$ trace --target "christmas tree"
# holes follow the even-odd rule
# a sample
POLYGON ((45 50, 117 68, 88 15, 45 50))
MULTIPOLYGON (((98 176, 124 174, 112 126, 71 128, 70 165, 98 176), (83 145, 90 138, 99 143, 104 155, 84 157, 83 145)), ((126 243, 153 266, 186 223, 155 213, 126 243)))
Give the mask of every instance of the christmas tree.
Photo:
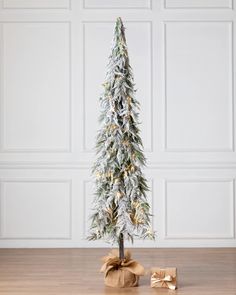
POLYGON ((138 121, 139 102, 135 99, 135 94, 132 70, 129 60, 125 35, 125 30, 121 18, 117 18, 111 52, 109 60, 103 95, 100 98, 101 110, 101 114, 100 118, 101 128, 98 134, 96 147, 97 153, 97 159, 93 168, 93 172, 96 177, 96 194, 93 205, 94 212, 92 216, 91 231, 89 240, 104 239, 110 242, 119 244, 119 253, 120 259, 124 259, 124 240, 130 240, 133 242, 133 237, 146 238, 153 238, 153 233, 150 227, 150 207, 147 201, 146 194, 148 190, 147 182, 142 172, 142 168, 145 164, 142 141, 139 134, 138 121))

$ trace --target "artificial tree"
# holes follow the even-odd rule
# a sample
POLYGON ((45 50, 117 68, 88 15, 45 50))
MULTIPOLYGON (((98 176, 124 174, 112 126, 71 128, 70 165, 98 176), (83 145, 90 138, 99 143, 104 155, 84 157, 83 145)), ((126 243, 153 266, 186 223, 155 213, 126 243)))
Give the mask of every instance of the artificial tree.
POLYGON ((97 158, 93 168, 93 172, 96 177, 96 195, 94 201, 90 235, 89 240, 104 239, 113 243, 118 243, 119 247, 119 256, 120 260, 124 260, 124 240, 130 240, 133 242, 133 237, 146 238, 153 238, 153 233, 150 227, 150 220, 149 205, 147 201, 146 194, 148 190, 147 182, 142 172, 142 168, 145 164, 142 141, 140 136, 138 116, 139 104, 135 97, 135 93, 132 70, 129 60, 125 35, 125 30, 121 18, 117 18, 111 52, 107 69, 107 73, 104 85, 104 92, 100 98, 101 112, 100 118, 101 128, 98 133, 96 146, 97 158))

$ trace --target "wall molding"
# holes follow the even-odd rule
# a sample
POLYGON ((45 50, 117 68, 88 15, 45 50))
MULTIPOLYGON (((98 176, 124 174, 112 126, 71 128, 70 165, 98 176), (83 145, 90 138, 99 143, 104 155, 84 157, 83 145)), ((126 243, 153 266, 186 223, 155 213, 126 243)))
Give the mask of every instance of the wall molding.
POLYGON ((233 21, 229 20, 170 20, 162 22, 163 26, 163 48, 164 70, 164 126, 164 142, 163 151, 173 153, 214 153, 214 152, 221 153, 225 153, 223 152, 231 153, 235 152, 235 120, 234 116, 235 110, 234 111, 235 106, 234 99, 234 30, 233 21), (231 125, 231 146, 228 148, 169 148, 167 141, 167 131, 168 133, 167 125, 168 127, 167 120, 168 115, 167 104, 167 46, 167 41, 166 39, 167 33, 166 25, 170 23, 217 23, 215 24, 222 23, 226 23, 230 25, 231 35, 229 42, 230 42, 231 60, 231 80, 232 84, 231 93, 231 125))
MULTIPOLYGON (((77 169, 82 170, 80 169, 90 170, 94 162, 89 162, 75 161, 71 162, 51 161, 19 161, 15 162, 1 161, 0 164, 0 169, 41 169, 77 169)), ((145 169, 175 169, 173 170, 180 169, 187 169, 191 170, 202 169, 236 169, 236 162, 231 161, 229 162, 193 162, 151 162, 147 163, 145 169)))
POLYGON ((178 9, 176 10, 183 9, 193 10, 198 9, 202 10, 204 9, 209 10, 213 9, 231 10, 229 9, 233 10, 234 6, 233 4, 233 0, 230 0, 228 6, 186 6, 188 5, 182 6, 169 6, 168 4, 168 0, 163 0, 163 8, 166 9, 178 9))
POLYGON ((195 178, 197 177, 187 178, 182 177, 178 178, 168 178, 164 180, 164 213, 164 235, 163 239, 166 240, 214 240, 235 239, 236 233, 236 227, 235 222, 236 218, 235 205, 235 178, 220 178, 222 177, 216 178, 211 178, 207 177, 203 178, 195 178), (200 183, 202 182, 217 182, 215 183, 224 182, 229 183, 231 184, 232 192, 231 190, 232 198, 232 209, 231 207, 232 213, 232 218, 231 223, 232 227, 232 231, 231 235, 222 236, 214 235, 208 235, 210 234, 204 235, 169 235, 167 231, 168 226, 168 222, 167 220, 168 216, 167 211, 168 211, 167 204, 167 189, 168 183, 200 183))
POLYGON ((130 9, 134 10, 139 9, 150 9, 151 11, 153 3, 151 2, 154 0, 145 0, 146 3, 147 1, 146 5, 140 6, 130 5, 126 6, 118 5, 114 6, 110 5, 104 6, 93 5, 89 6, 86 2, 89 0, 83 0, 83 9, 87 10, 96 9, 102 10, 103 9, 107 10, 108 9, 116 10, 119 9, 130 9))
POLYGON ((2 0, 2 9, 19 10, 17 9, 23 10, 28 9, 32 10, 30 9, 36 10, 34 9, 53 10, 51 9, 55 10, 60 9, 60 10, 67 9, 71 9, 71 0, 67 0, 67 2, 68 4, 64 6, 65 5, 57 6, 53 6, 47 5, 49 6, 43 6, 39 5, 34 7, 35 6, 29 6, 25 5, 22 6, 18 4, 18 7, 17 5, 13 5, 13 6, 6 4, 10 1, 8 0, 2 0))
POLYGON ((1 122, 0 131, 1 129, 0 142, 1 146, 0 149, 0 153, 38 153, 42 154, 49 153, 72 153, 72 55, 72 51, 71 22, 69 21, 0 21, 1 30, 0 39, 1 37, 0 52, 1 50, 0 57, 0 64, 2 65, 0 71, 1 80, 0 83, 1 88, 0 97, 0 102, 1 108, 0 112, 1 116, 1 122), (4 43, 4 39, 3 28, 4 24, 25 24, 25 23, 29 24, 33 23, 35 24, 39 23, 48 24, 64 24, 68 25, 68 49, 69 53, 68 62, 69 70, 68 68, 69 82, 68 105, 69 109, 68 110, 68 136, 69 134, 68 143, 68 148, 19 148, 21 147, 14 148, 10 148, 5 146, 6 138, 6 133, 5 110, 4 85, 4 69, 3 65, 4 55, 3 51, 4 43))
POLYGON ((0 180, 0 192, 2 197, 0 200, 0 210, 4 208, 4 200, 1 199, 5 198, 4 191, 4 184, 7 183, 64 183, 69 185, 69 233, 68 237, 32 237, 23 237, 25 236, 19 237, 12 237, 4 236, 4 214, 1 216, 3 216, 3 220, 1 220, 0 229, 0 240, 71 240, 72 238, 72 179, 70 178, 42 178, 36 177, 38 178, 18 177, 20 178, 14 177, 9 178, 7 177, 5 178, 1 177, 0 180))
MULTIPOLYGON (((164 143, 164 95, 163 57, 163 27, 169 23, 221 23, 230 22, 232 26, 232 56, 234 52, 235 30, 233 24, 235 20, 233 1, 231 7, 164 7, 168 0, 162 0, 158 3, 154 0, 143 0, 144 6, 136 1, 102 0, 91 1, 81 0, 67 0, 58 2, 54 0, 45 0, 46 4, 39 7, 40 0, 33 1, 25 0, 15 7, 9 7, 9 0, 0 0, 0 8, 3 18, 0 24, 11 23, 44 23, 49 24, 58 23, 68 23, 70 27, 70 71, 69 75, 70 107, 70 122, 62 125, 70 128, 70 145, 67 136, 59 146, 66 147, 66 149, 57 149, 57 144, 51 144, 55 149, 41 149, 42 145, 31 145, 40 149, 9 150, 1 150, 1 131, 0 138, 0 192, 1 194, 4 181, 47 181, 70 182, 70 188, 62 186, 64 193, 59 194, 66 197, 70 191, 70 213, 66 213, 62 223, 66 227, 60 230, 56 225, 59 235, 64 236, 71 235, 67 238, 33 237, 33 226, 24 232, 31 237, 3 237, 0 223, 0 248, 22 247, 110 247, 110 245, 97 240, 91 243, 86 240, 86 214, 89 209, 89 201, 86 196, 91 197, 92 187, 94 180, 90 175, 94 151, 90 149, 90 143, 85 132, 89 130, 88 124, 85 129, 85 108, 83 115, 84 99, 83 72, 84 38, 84 25, 104 23, 113 24, 118 12, 124 17, 125 23, 137 25, 137 29, 145 27, 144 33, 149 34, 148 28, 142 24, 150 23, 150 68, 151 73, 150 92, 148 83, 146 88, 151 95, 144 99, 150 99, 151 119, 148 109, 144 116, 152 137, 147 135, 148 145, 146 150, 148 161, 144 171, 150 183, 152 207, 154 218, 152 218, 153 227, 157 230, 157 238, 156 242, 150 241, 135 240, 134 245, 127 245, 132 247, 236 247, 236 224, 234 211, 234 236, 229 236, 231 232, 231 215, 227 217, 224 212, 231 212, 231 208, 225 207, 220 210, 227 219, 222 227, 227 229, 227 237, 204 236, 200 238, 195 236, 188 237, 184 236, 164 236, 164 231, 167 227, 164 223, 166 218, 163 207, 167 207, 166 199, 165 181, 210 181, 225 181, 233 182, 233 200, 235 209, 235 197, 236 145, 234 141, 232 149, 215 150, 210 149, 174 150, 163 149, 164 143), (60 8, 55 6, 65 5, 66 1, 70 4, 60 8), (102 1, 107 7, 99 7, 102 1), (85 186, 88 181, 87 194, 85 186), (115 2, 117 7, 111 5, 115 2), (139 5, 144 7, 134 7, 139 5)), ((191 233, 212 232, 224 234, 223 230, 215 228, 212 224, 204 230, 196 229, 191 233)), ((231 188, 226 185, 218 185, 226 194, 227 202, 231 203, 231 188)), ((6 197, 12 195, 14 201, 18 186, 10 187, 6 192, 6 197)), ((69 201, 62 197, 58 205, 66 204, 65 211, 69 211, 69 201)), ((186 232, 177 225, 173 229, 173 233, 186 232)), ((41 209, 48 204, 43 199, 39 204, 41 209)), ((7 202, 7 213, 11 214, 11 205, 7 202)), ((53 236, 53 230, 51 226, 46 233, 53 236)), ((27 191, 27 198, 34 189, 30 187, 27 191)), ((14 236, 19 233, 7 227, 14 236)), ((170 198, 174 199, 176 193, 171 191, 170 198)), ((185 0, 182 5, 190 6, 189 1, 185 0)), ((57 200, 53 197, 52 204, 57 204, 57 200)), ((232 105, 232 115, 235 115, 234 105, 232 105)), ((212 192, 217 191, 213 183, 212 192)), ((174 224, 173 220, 169 218, 169 224, 174 224)), ((15 140, 17 149, 20 141, 15 140)), ((3 59, 0 52, 0 66, 3 59)), ((0 105, 2 97, 0 85, 0 105)), ((217 195, 217 205, 221 198, 217 195)), ((0 30, 0 48, 2 43, 0 30)), ((217 146, 208 142, 208 146, 217 146)), ((9 221, 10 214, 5 220, 9 221)), ((0 131, 2 126, 0 117, 0 131)), ((43 231, 40 236, 46 235, 43 231)), ((0 71, 0 84, 2 76, 0 71)), ((184 146, 180 141, 179 146, 184 146)), ((232 62, 236 62, 233 56, 232 62)), ((201 185, 199 191, 203 190, 201 185)), ((88 112, 88 103, 86 110, 88 112)))

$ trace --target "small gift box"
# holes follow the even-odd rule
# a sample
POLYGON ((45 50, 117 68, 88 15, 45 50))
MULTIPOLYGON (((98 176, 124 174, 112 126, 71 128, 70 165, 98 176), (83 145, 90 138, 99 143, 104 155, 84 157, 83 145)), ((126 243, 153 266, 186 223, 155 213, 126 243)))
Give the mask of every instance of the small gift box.
POLYGON ((131 253, 126 250, 125 253, 125 257, 122 261, 119 257, 118 251, 114 250, 102 259, 104 263, 100 271, 104 273, 104 281, 106 286, 113 287, 123 288, 124 287, 133 287, 138 286, 139 276, 144 275, 144 268, 138 262, 131 259, 131 253))
POLYGON ((151 276, 151 287, 156 288, 167 288, 173 290, 175 290, 177 287, 177 269, 175 268, 167 268, 163 269, 159 268, 152 268, 151 271, 152 275, 151 276))

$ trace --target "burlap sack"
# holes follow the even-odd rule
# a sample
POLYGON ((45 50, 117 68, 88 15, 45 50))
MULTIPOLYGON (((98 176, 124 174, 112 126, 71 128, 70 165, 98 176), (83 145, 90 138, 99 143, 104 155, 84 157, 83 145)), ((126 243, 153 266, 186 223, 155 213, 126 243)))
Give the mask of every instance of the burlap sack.
POLYGON ((101 269, 101 272, 104 272, 104 281, 106 286, 123 288, 124 287, 133 287, 138 286, 139 276, 144 275, 144 268, 137 262, 131 259, 131 255, 129 251, 125 250, 125 260, 120 260, 118 256, 118 251, 113 249, 111 253, 110 253, 102 259, 104 263, 101 269))

